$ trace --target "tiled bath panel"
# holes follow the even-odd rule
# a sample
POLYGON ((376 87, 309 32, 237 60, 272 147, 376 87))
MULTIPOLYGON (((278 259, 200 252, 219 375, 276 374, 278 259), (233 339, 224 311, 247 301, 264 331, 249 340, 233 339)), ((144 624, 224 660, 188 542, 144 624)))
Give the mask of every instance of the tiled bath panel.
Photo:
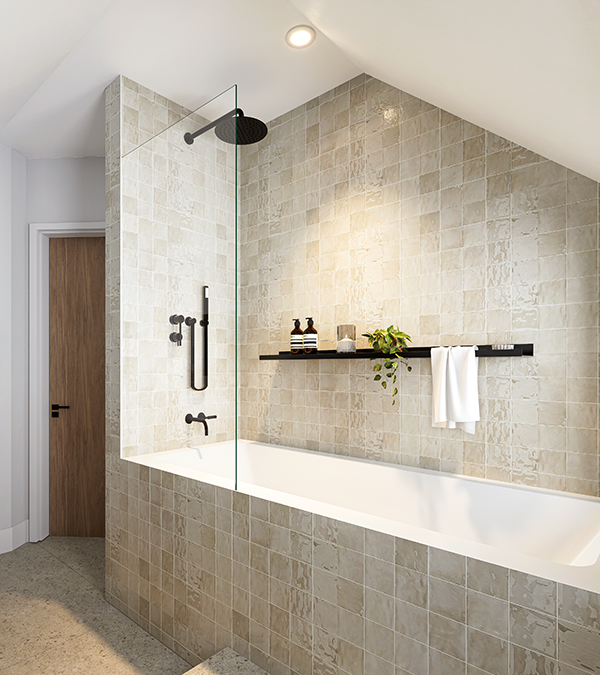
POLYGON ((600 672, 600 596, 587 592, 263 500, 115 459, 110 470, 108 598, 121 610, 193 664, 229 645, 272 675, 581 675, 600 672))
POLYGON ((240 208, 240 433, 243 438, 598 496, 598 183, 364 74, 272 121, 265 141, 241 149, 240 208), (257 355, 287 349, 294 318, 314 317, 322 348, 335 348, 336 324, 356 323, 358 335, 394 323, 413 337, 413 345, 515 343, 534 342, 536 357, 480 359, 479 363, 480 421, 475 434, 431 428, 431 373, 429 360, 412 360, 413 373, 402 371, 397 406, 372 378, 370 361, 260 362, 257 355))

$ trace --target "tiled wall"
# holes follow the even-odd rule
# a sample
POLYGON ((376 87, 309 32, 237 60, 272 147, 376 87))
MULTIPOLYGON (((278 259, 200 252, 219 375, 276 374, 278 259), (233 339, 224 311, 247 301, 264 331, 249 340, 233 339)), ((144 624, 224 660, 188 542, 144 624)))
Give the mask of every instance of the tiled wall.
POLYGON ((523 148, 368 76, 362 75, 271 122, 266 140, 241 150, 240 251, 241 437, 281 444, 594 495, 599 495, 598 386, 598 184, 523 148), (431 362, 412 360, 413 372, 402 374, 397 407, 372 379, 370 361, 260 362, 257 355, 287 349, 294 318, 314 317, 323 348, 335 348, 335 325, 355 322, 358 334, 395 323, 412 336, 414 345, 534 342, 536 357, 479 359, 481 422, 474 437, 458 430, 431 429, 431 362))
POLYGON ((577 675, 600 673, 600 596, 499 567, 223 489, 120 461, 110 475, 107 597, 114 605, 194 664, 228 645, 274 675, 577 675))
POLYGON ((121 235, 120 230, 121 208, 121 177, 120 170, 122 117, 121 110, 121 78, 117 78, 105 89, 105 179, 106 201, 105 233, 106 251, 106 273, 105 277, 106 289, 106 390, 105 405, 106 427, 106 497, 107 501, 106 514, 107 542, 109 541, 111 511, 109 505, 112 486, 109 482, 112 472, 120 466, 120 422, 121 344, 120 280, 121 250, 121 235))
MULTIPOLYGON (((122 98, 132 92, 150 100, 152 94, 121 78, 107 88, 107 348, 107 600, 193 663, 229 645, 274 675, 578 675, 600 673, 600 597, 440 551, 155 470, 120 459, 121 435, 129 433, 121 412, 121 394, 131 391, 126 359, 127 340, 138 334, 140 346, 146 337, 127 321, 135 299, 125 287, 135 252, 129 230, 134 208, 126 182, 121 186, 121 146, 125 144, 122 98)), ((249 432, 258 433, 251 419, 260 419, 262 397, 269 393, 271 406, 278 405, 300 417, 292 421, 298 434, 306 429, 306 410, 338 420, 349 396, 353 403, 347 416, 359 415, 372 435, 374 420, 381 421, 380 434, 401 433, 389 428, 390 412, 383 409, 379 392, 369 389, 364 371, 303 371, 299 364, 291 364, 289 372, 252 376, 261 396, 253 402, 245 385, 249 432), (318 404, 308 405, 317 390, 318 404)), ((272 300, 243 298, 257 308, 257 320, 245 329, 247 355, 264 347, 266 325, 272 346, 282 339, 282 327, 267 312, 272 300)), ((513 369, 508 377, 500 359, 497 366, 487 365, 486 378, 507 394, 530 381, 519 369, 528 365, 506 364, 513 369), (501 369, 493 378, 490 367, 501 369)), ((272 241, 267 236, 244 241, 261 261, 272 241)), ((246 272, 248 288, 267 279, 263 266, 246 272)), ((138 230, 138 254, 146 254, 143 230, 138 230)), ((413 392, 418 405, 426 405, 426 389, 413 392)), ((161 317, 152 336, 168 332, 161 317)), ((413 381, 425 388, 426 376, 417 372, 413 381)), ((557 389, 568 380, 563 376, 550 379, 557 389)), ((564 367, 559 358, 547 359, 546 365, 564 367)), ((158 379, 153 385, 160 396, 165 380, 158 379)), ((147 297, 140 280, 138 302, 147 297)), ((542 392, 538 374, 534 390, 542 392)), ((282 205, 283 216, 293 206, 282 205)))
MULTIPOLYGON (((232 439, 235 427, 235 152, 233 147, 218 141, 213 133, 200 136, 191 147, 184 142, 183 134, 205 125, 208 121, 196 113, 182 120, 185 110, 126 78, 122 79, 123 126, 121 172, 121 254, 122 359, 121 442, 124 457, 232 439), (182 331, 184 338, 180 348, 167 338, 177 328, 168 322, 172 313, 202 319, 203 285, 209 285, 210 307, 209 392, 195 392, 190 389, 190 330, 184 325, 182 331), (206 438, 201 424, 185 425, 184 415, 201 411, 218 417, 211 422, 211 436, 206 438), (136 141, 145 142, 140 148, 132 148, 136 141), (163 132, 151 139, 152 130, 163 132)), ((196 323, 196 387, 202 384, 202 329, 196 323)), ((235 107, 232 93, 227 107, 235 107)))

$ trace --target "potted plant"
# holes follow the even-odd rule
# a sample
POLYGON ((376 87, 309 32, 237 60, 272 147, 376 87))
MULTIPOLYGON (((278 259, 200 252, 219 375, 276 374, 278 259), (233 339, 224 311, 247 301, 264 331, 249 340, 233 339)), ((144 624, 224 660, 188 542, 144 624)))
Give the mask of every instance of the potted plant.
MULTIPOLYGON (((398 392, 396 385, 397 371, 399 362, 403 362, 409 372, 412 370, 406 359, 400 355, 407 346, 407 341, 411 342, 411 337, 407 334, 401 331, 395 326, 391 325, 386 329, 378 329, 370 333, 363 334, 367 339, 374 351, 383 354, 383 364, 379 362, 373 366, 373 370, 376 374, 374 378, 375 381, 380 381, 383 388, 387 390, 389 381, 392 400, 392 405, 395 405, 395 398, 398 392)), ((372 360, 379 359, 374 356, 372 360)))

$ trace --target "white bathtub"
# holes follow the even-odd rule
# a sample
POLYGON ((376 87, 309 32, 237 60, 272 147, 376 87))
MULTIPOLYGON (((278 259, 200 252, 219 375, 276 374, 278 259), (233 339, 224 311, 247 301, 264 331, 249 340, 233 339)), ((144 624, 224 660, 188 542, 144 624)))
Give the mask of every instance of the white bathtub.
MULTIPOLYGON (((600 499, 448 474, 246 441, 238 441, 238 490, 244 493, 403 538, 596 592, 600 592, 600 499)), ((200 447, 128 458, 134 462, 234 490, 234 442, 227 442, 200 447)))

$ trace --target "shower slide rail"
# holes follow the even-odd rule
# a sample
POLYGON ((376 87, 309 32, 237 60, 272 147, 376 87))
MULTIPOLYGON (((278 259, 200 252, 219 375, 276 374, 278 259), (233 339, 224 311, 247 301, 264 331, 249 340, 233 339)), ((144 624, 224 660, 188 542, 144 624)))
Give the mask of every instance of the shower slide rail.
POLYGON ((202 380, 202 385, 198 387, 196 383, 195 327, 197 320, 192 317, 186 317, 185 322, 190 328, 190 386, 195 391, 203 391, 207 389, 209 372, 208 363, 208 337, 209 315, 208 286, 203 286, 203 317, 199 324, 203 329, 202 380))

